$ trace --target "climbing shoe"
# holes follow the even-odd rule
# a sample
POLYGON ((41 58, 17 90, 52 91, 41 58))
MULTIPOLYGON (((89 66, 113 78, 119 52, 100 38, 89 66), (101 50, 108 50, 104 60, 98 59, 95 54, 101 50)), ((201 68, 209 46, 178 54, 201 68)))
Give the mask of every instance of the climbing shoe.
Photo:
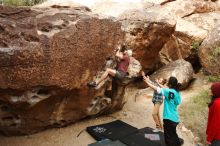
POLYGON ((92 81, 87 84, 89 87, 96 87, 97 85, 95 81, 92 81))

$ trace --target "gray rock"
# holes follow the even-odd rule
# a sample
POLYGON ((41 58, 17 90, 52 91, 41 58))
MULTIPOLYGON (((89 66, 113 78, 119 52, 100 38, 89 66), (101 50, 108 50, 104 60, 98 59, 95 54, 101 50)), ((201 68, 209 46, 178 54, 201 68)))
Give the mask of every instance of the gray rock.
POLYGON ((215 75, 219 75, 220 73, 220 66, 219 62, 220 56, 220 24, 218 24, 209 34, 207 37, 202 43, 199 49, 199 57, 202 65, 205 70, 206 71, 210 74, 215 75))
POLYGON ((149 77, 154 80, 161 77, 168 80, 170 76, 172 76, 176 77, 178 81, 181 85, 181 89, 186 88, 188 85, 190 81, 193 77, 194 72, 193 71, 192 65, 188 62, 182 59, 179 59, 164 66, 157 71, 149 77))

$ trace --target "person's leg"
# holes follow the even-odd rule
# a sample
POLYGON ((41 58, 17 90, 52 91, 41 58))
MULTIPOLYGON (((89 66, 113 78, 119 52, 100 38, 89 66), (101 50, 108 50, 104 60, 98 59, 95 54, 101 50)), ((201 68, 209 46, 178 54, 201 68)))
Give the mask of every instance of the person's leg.
POLYGON ((175 146, 181 146, 181 143, 179 138, 177 134, 176 128, 178 124, 178 123, 171 121, 172 127, 172 131, 173 129, 172 133, 173 137, 172 135, 173 139, 173 141, 175 146))
POLYGON ((160 123, 160 119, 158 117, 160 105, 159 103, 155 103, 154 106, 153 112, 152 115, 156 125, 156 128, 160 129, 161 127, 160 123))
POLYGON ((159 103, 158 114, 157 115, 160 127, 161 130, 163 130, 163 126, 162 121, 160 115, 160 109, 161 103, 159 103))
POLYGON ((99 80, 97 80, 96 84, 98 85, 100 83, 105 79, 109 76, 107 75, 110 75, 114 77, 116 73, 116 70, 108 68, 106 70, 99 80))
POLYGON ((163 121, 164 133, 164 137, 166 145, 166 146, 170 146, 170 145, 171 141, 170 143, 171 137, 170 132, 171 126, 170 128, 169 120, 164 119, 163 121))
POLYGON ((175 146, 181 146, 181 143, 179 138, 177 134, 176 128, 178 124, 179 123, 173 122, 171 120, 173 131, 173 139, 175 143, 175 146))
POLYGON ((166 119, 163 120, 164 126, 164 136, 166 144, 166 146, 181 146, 178 135, 177 135, 176 131, 176 127, 178 123, 176 123, 166 119))

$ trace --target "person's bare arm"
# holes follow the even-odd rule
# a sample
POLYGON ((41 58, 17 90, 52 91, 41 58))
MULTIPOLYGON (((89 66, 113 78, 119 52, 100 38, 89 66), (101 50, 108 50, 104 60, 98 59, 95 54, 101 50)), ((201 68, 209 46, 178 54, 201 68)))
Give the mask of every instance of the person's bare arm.
POLYGON ((123 57, 123 53, 118 50, 117 49, 116 56, 117 57, 120 59, 123 59, 124 55, 123 57))
POLYGON ((145 83, 147 83, 149 87, 151 87, 153 90, 157 90, 157 86, 153 85, 150 80, 148 76, 146 77, 145 75, 144 79, 145 83))
POLYGON ((148 83, 146 84, 154 90, 157 90, 157 86, 153 85, 154 84, 150 81, 149 76, 145 76, 145 74, 142 70, 142 75, 145 82, 146 83, 148 83))

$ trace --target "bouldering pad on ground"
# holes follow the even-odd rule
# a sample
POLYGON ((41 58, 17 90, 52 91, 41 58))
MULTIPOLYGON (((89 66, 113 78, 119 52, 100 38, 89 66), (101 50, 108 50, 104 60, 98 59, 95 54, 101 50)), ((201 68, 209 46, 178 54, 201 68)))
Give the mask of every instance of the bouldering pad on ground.
POLYGON ((145 128, 139 129, 137 133, 134 133, 124 137, 120 139, 119 140, 124 143, 128 145, 129 146, 165 146, 165 144, 163 132, 159 131, 155 132, 155 130, 151 128, 147 127, 145 128))
POLYGON ((108 139, 107 139, 93 143, 87 146, 128 146, 126 145, 121 142, 117 140, 118 141, 112 141, 108 139))
POLYGON ((98 141, 105 139, 109 139, 114 141, 131 134, 134 133, 138 132, 138 129, 122 121, 118 120, 104 124, 88 127, 87 126, 87 131, 92 137, 98 141))

